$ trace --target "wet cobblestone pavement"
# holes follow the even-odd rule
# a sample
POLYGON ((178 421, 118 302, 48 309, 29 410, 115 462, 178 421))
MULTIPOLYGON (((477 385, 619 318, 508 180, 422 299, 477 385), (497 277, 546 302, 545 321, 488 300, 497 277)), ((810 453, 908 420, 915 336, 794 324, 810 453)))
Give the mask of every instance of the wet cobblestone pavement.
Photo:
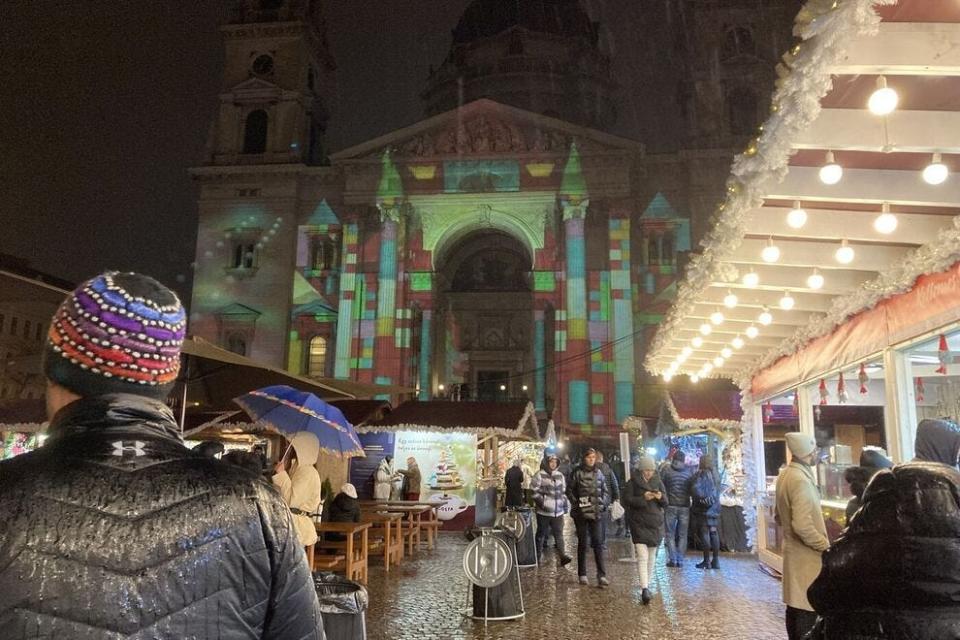
MULTIPOLYGON (((413 559, 406 558, 400 567, 385 573, 378 557, 369 570, 370 608, 367 613, 368 637, 372 640, 520 639, 524 640, 596 638, 600 640, 727 640, 784 640, 783 607, 780 601, 780 582, 759 571, 756 557, 743 554, 722 556, 720 571, 702 571, 693 566, 700 558, 690 553, 683 569, 666 568, 663 547, 658 554, 653 603, 642 606, 635 564, 616 562, 629 552, 626 542, 611 539, 606 561, 611 587, 599 590, 591 559, 589 587, 577 584, 576 560, 564 570, 557 567, 552 552, 543 567, 520 570, 527 616, 519 620, 485 623, 467 618, 467 582, 462 570, 462 556, 467 544, 461 533, 443 532, 434 551, 421 550, 413 559)), ((568 551, 575 550, 568 521, 568 551)))

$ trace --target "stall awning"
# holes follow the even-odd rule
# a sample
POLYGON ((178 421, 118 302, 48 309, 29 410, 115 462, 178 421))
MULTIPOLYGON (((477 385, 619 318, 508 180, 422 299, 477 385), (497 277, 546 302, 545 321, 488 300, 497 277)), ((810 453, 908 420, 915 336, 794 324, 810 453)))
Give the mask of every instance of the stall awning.
POLYGON ((960 12, 956 3, 922 0, 848 0, 838 3, 807 3, 794 28, 803 41, 784 55, 769 117, 756 137, 734 161, 725 199, 700 254, 693 256, 672 308, 654 339, 644 366, 657 374, 732 378, 746 390, 757 373, 831 332, 850 318, 912 288, 922 275, 944 273, 960 260, 960 177, 949 173, 960 169, 960 12), (898 93, 899 103, 889 115, 878 115, 867 107, 872 94, 884 85, 898 93), (944 167, 949 175, 939 182, 944 167))
POLYGON ((21 399, 0 401, 0 431, 14 431, 28 433, 40 431, 47 425, 46 403, 43 398, 38 399, 21 399))
POLYGON ((407 431, 472 433, 482 437, 493 435, 517 439, 538 439, 537 424, 533 404, 520 402, 461 402, 439 401, 409 401, 397 407, 382 420, 368 423, 357 428, 358 433, 407 431))

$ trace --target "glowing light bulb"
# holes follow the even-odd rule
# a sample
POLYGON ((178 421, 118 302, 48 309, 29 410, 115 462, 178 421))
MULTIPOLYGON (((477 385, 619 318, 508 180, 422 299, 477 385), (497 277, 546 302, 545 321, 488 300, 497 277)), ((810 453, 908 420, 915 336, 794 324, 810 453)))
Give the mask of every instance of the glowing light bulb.
POLYGON ((693 350, 690 346, 685 346, 681 351, 681 355, 688 357, 691 355, 693 350))
POLYGON ((710 363, 707 363, 703 365, 702 370, 704 374, 708 374, 713 370, 714 366, 710 363))
POLYGON ((887 235, 895 231, 898 225, 898 219, 890 210, 888 203, 883 203, 882 208, 882 212, 874 221, 873 225, 875 230, 879 233, 887 235))
POLYGON ((736 307, 738 303, 738 297, 729 290, 727 294, 724 298, 723 301, 724 306, 730 309, 732 309, 736 307))
POLYGON ((719 310, 715 310, 710 316, 710 320, 713 325, 721 325, 724 321, 724 316, 719 310))
POLYGON ((840 165, 836 163, 834 155, 832 151, 826 152, 826 161, 819 171, 819 177, 822 182, 827 185, 835 185, 841 181, 843 174, 843 169, 840 165))
POLYGON ((443 384, 439 384, 438 386, 438 390, 442 392, 443 391, 445 390, 445 385, 443 384))
POLYGON ((522 391, 524 391, 524 392, 528 391, 528 385, 522 385, 522 391))
POLYGON ((673 372, 668 370, 662 374, 662 377, 665 382, 669 382, 673 377, 673 372))
POLYGON ((868 100, 868 109, 875 115, 884 116, 890 114, 896 109, 898 102, 898 94, 894 89, 887 86, 887 82, 885 76, 880 75, 877 80, 877 89, 873 92, 868 100))
POLYGON ((732 355, 732 350, 728 347, 724 347, 721 351, 721 356, 726 359, 730 358, 732 355))
POLYGON ((795 300, 792 296, 789 291, 786 291, 779 301, 779 305, 781 309, 786 310, 791 310, 795 304, 795 300))
POLYGON ((763 310, 758 317, 758 322, 762 325, 766 326, 771 324, 773 320, 773 316, 765 306, 763 310))
POLYGON ((712 331, 711 325, 707 323, 702 323, 699 328, 699 332, 704 336, 710 335, 712 331))
POLYGON ((940 185, 946 180, 949 174, 949 170, 947 166, 942 163, 942 158, 940 153, 934 153, 930 164, 923 169, 922 176, 924 181, 931 185, 940 185))
POLYGON ((714 367, 718 368, 722 367, 725 361, 725 360, 722 356, 718 356, 713 359, 713 363, 714 367))
POLYGON ((690 376, 690 382, 694 384, 698 383, 700 379, 699 375, 695 374, 694 374, 690 376))
POLYGON ((840 246, 835 253, 835 257, 836 261, 842 264, 849 264, 854 260, 855 256, 854 248, 850 247, 847 240, 843 239, 840 246))
POLYGON ((751 339, 755 339, 759 334, 759 330, 755 325, 750 325, 745 331, 746 336, 751 339))
POLYGON ((794 201, 792 209, 787 213, 787 224, 794 229, 800 229, 805 225, 808 219, 807 213, 800 205, 800 201, 794 201))
POLYGON ((821 289, 824 285, 825 281, 824 277, 819 273, 818 269, 815 268, 813 272, 807 279, 807 284, 810 289, 817 290, 821 289))
POLYGON ((683 364, 688 358, 689 357, 685 354, 682 353, 677 356, 677 358, 676 362, 683 364))
POLYGON ((768 263, 774 263, 778 261, 780 257, 780 250, 773 242, 772 236, 770 237, 761 252, 761 256, 764 261, 768 263))
POLYGON ((745 343, 743 339, 738 335, 733 339, 731 344, 734 348, 739 350, 743 347, 745 343))
POLYGON ((500 386, 500 390, 502 391, 506 391, 506 385, 501 384, 500 386))
POLYGON ((699 336, 695 336, 691 341, 691 343, 694 348, 698 348, 702 347, 703 343, 703 339, 699 336))

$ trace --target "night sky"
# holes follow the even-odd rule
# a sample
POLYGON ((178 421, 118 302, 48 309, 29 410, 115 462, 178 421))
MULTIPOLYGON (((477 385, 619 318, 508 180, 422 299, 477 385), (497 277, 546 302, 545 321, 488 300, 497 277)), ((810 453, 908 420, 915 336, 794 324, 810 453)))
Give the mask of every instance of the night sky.
MULTIPOLYGON (((185 170, 200 163, 215 108, 223 57, 218 26, 228 17, 229 0, 90 0, 3 0, 0 4, 0 88, 2 126, 0 162, 0 251, 28 259, 33 267, 76 282, 106 268, 142 271, 188 295, 196 225, 196 190, 185 170)), ((328 35, 338 68, 328 131, 328 148, 335 151, 422 119, 420 97, 430 65, 440 64, 450 45, 450 32, 470 0, 338 0, 327 3, 328 35)), ((651 138, 670 127, 650 126, 649 114, 670 90, 669 71, 640 61, 655 59, 655 37, 637 37, 644 20, 655 20, 661 0, 597 0, 581 3, 604 26, 603 45, 613 53, 615 75, 622 86, 617 133, 658 145, 666 141, 651 138)))

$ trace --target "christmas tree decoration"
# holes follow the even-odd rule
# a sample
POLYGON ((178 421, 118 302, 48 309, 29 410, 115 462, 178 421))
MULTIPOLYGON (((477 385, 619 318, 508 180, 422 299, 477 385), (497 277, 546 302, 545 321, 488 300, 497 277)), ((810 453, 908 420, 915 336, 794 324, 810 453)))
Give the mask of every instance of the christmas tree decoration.
POLYGON ((838 384, 837 389, 838 399, 839 403, 844 404, 849 400, 847 393, 844 378, 841 370, 838 377, 838 384))
POLYGON ((916 402, 920 403, 924 401, 925 397, 925 389, 923 379, 922 377, 915 377, 915 394, 916 402))
POLYGON ((819 405, 824 405, 828 404, 829 392, 827 388, 825 379, 821 379, 819 383, 818 389, 820 398, 819 405))
POLYGON ((859 393, 863 396, 867 396, 869 393, 868 383, 869 381, 869 377, 866 371, 864 363, 861 363, 858 378, 860 385, 859 393))
POLYGON ((939 337, 938 354, 938 358, 940 365, 935 371, 941 374, 946 375, 948 371, 947 368, 951 358, 951 356, 945 335, 941 333, 939 337))

